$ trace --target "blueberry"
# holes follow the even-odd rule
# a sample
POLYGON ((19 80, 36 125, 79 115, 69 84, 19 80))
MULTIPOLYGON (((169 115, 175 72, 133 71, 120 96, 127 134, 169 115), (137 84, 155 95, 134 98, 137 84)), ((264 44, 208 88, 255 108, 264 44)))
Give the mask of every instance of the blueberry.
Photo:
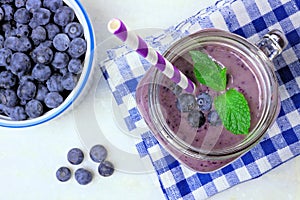
POLYGON ((59 33, 60 33, 60 29, 57 25, 52 23, 48 23, 45 27, 47 32, 48 39, 53 40, 55 36, 59 33))
POLYGON ((207 118, 208 122, 212 125, 214 126, 218 126, 222 124, 222 122, 216 110, 213 110, 209 112, 207 118))
POLYGON ((82 151, 83 150, 81 150, 78 148, 73 148, 70 150, 69 151, 67 155, 67 158, 70 163, 74 165, 78 165, 78 164, 82 163, 83 159, 84 159, 84 155, 82 151))
POLYGON ((17 92, 17 96, 21 99, 25 100, 29 100, 33 99, 36 93, 36 86, 33 82, 29 81, 25 81, 25 82, 20 84, 18 87, 17 92))
POLYGON ((114 172, 114 167, 112 163, 108 161, 103 161, 103 163, 102 161, 98 167, 98 171, 100 175, 106 177, 111 176, 114 172))
POLYGON ((83 28, 81 24, 77 22, 72 22, 68 24, 67 24, 65 28, 64 27, 64 31, 67 35, 68 34, 69 37, 73 39, 74 38, 81 37, 83 34, 83 28))
POLYGON ((28 37, 30 33, 31 28, 27 25, 22 24, 18 24, 16 28, 14 30, 15 34, 14 32, 15 36, 20 37, 24 36, 28 37))
POLYGON ((4 42, 4 47, 9 49, 13 51, 17 51, 17 49, 16 45, 19 41, 18 37, 10 36, 6 38, 4 42))
POLYGON ((25 8, 19 8, 19 10, 18 8, 14 14, 14 20, 18 23, 22 24, 26 24, 29 23, 30 19, 31 19, 30 12, 25 8))
POLYGON ((7 66, 9 65, 11 60, 12 52, 10 49, 6 48, 2 48, 1 50, 0 48, 0 66, 7 66))
POLYGON ((193 127, 198 128, 199 128, 204 125, 206 119, 205 118, 204 114, 200 111, 196 110, 192 110, 194 111, 189 112, 187 119, 189 124, 193 127))
POLYGON ((80 168, 76 170, 75 173, 75 178, 77 182, 81 185, 86 185, 92 181, 93 176, 91 172, 83 168, 80 168))
POLYGON ((53 67, 59 69, 67 67, 67 66, 69 62, 69 57, 67 53, 63 52, 56 52, 54 56, 53 61, 51 63, 53 67))
POLYGON ((200 93, 197 97, 197 103, 199 107, 200 110, 205 111, 209 111, 211 109, 212 105, 212 100, 211 96, 207 93, 203 92, 204 93, 200 93))
POLYGON ((21 37, 20 37, 17 44, 16 45, 17 51, 22 52, 26 52, 32 49, 32 45, 28 37, 24 36, 23 36, 21 37))
POLYGON ((26 9, 31 12, 32 12, 37 9, 41 7, 42 3, 41 4, 41 0, 27 0, 26 3, 26 9))
POLYGON ((56 172, 56 177, 59 181, 64 182, 68 181, 71 177, 71 170, 69 168, 65 167, 60 167, 56 172))
POLYGON ((5 37, 4 39, 3 35, 0 35, 0 48, 3 48, 4 47, 4 43, 5 37))
POLYGON ((197 103, 196 104, 196 100, 195 98, 192 94, 188 94, 184 93, 185 94, 182 94, 178 97, 177 102, 177 108, 182 112, 187 112, 191 111, 195 108, 197 103))
POLYGON ((87 45, 86 41, 82 38, 76 38, 72 40, 69 47, 68 51, 69 55, 73 58, 78 58, 83 55, 86 51, 87 49, 87 45))
POLYGON ((38 45, 42 42, 46 40, 47 36, 46 33, 47 35, 46 29, 41 26, 37 26, 36 28, 32 29, 31 36, 32 42, 33 40, 34 45, 38 45))
POLYGON ((69 72, 73 73, 74 74, 79 74, 81 73, 83 68, 82 63, 83 62, 79 59, 76 59, 74 58, 70 60, 67 67, 68 67, 69 72))
POLYGON ((51 62, 53 58, 53 52, 50 47, 45 46, 40 44, 40 45, 33 50, 30 55, 31 55, 32 60, 36 63, 43 64, 47 64, 51 63, 51 62))
POLYGON ((53 40, 53 46, 59 51, 64 51, 68 49, 70 44, 70 40, 68 36, 64 33, 60 33, 56 35, 53 40))
POLYGON ((63 88, 61 83, 62 79, 62 75, 61 75, 57 73, 56 73, 52 75, 51 76, 46 82, 47 87, 50 92, 58 92, 63 91, 64 88, 63 88))
POLYGON ((63 0, 44 0, 43 5, 46 9, 47 8, 53 12, 57 12, 56 11, 59 7, 63 6, 63 0))
POLYGON ((50 67, 46 65, 40 64, 36 64, 32 70, 32 77, 37 80, 42 82, 48 80, 50 77, 52 73, 50 67))
POLYGON ((44 101, 46 96, 49 92, 49 91, 46 86, 40 83, 40 84, 37 85, 37 91, 35 99, 36 99, 42 102, 44 101))
POLYGON ((25 106, 25 111, 27 115, 31 118, 35 118, 41 116, 43 113, 43 106, 41 102, 37 100, 33 99, 34 100, 30 100, 25 106))
POLYGON ((73 90, 75 87, 77 83, 77 76, 73 75, 75 74, 70 73, 66 73, 62 78, 61 83, 64 89, 69 90, 73 90))
POLYGON ((9 114, 9 118, 10 116, 12 120, 21 121, 21 120, 25 120, 27 117, 27 116, 23 107, 21 106, 18 106, 11 108, 11 110, 9 114))
POLYGON ((29 25, 33 28, 34 28, 41 25, 45 25, 49 23, 51 17, 51 13, 48 9, 42 8, 37 8, 37 9, 33 11, 31 20, 30 21, 29 25))
POLYGON ((53 19, 56 24, 60 26, 65 26, 69 23, 73 21, 75 16, 73 9, 67 6, 62 6, 58 8, 55 13, 53 19))
POLYGON ((90 149, 90 153, 89 154, 91 159, 95 162, 99 163, 103 162, 106 158, 107 156, 107 152, 106 148, 102 145, 95 145, 90 149))
POLYGON ((0 21, 2 21, 4 19, 5 15, 5 14, 2 8, 0 6, 0 21))
POLYGON ((0 103, 9 107, 13 107, 17 105, 18 101, 18 99, 17 95, 15 91, 10 89, 5 89, 7 90, 0 90, 0 103))
POLYGON ((17 78, 14 74, 9 71, 4 71, 0 72, 0 87, 8 89, 11 88, 16 85, 17 79, 17 78))
POLYGON ((3 9, 4 13, 4 19, 5 21, 9 21, 13 19, 14 11, 13 7, 11 5, 7 4, 4 4, 0 7, 3 9))
POLYGON ((57 92, 49 92, 45 97, 44 101, 45 105, 49 108, 55 108, 59 106, 63 101, 63 97, 57 92))
POLYGON ((31 61, 29 57, 25 54, 20 52, 15 52, 17 53, 12 54, 10 66, 8 67, 11 71, 14 74, 20 77, 21 76, 27 73, 31 67, 31 61))
POLYGON ((26 0, 15 0, 15 7, 18 8, 24 7, 26 4, 26 0))

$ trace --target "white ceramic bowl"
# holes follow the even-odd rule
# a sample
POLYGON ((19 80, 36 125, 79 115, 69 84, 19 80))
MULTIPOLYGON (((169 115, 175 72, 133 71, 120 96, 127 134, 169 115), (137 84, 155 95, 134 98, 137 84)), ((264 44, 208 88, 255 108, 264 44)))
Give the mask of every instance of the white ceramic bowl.
POLYGON ((47 122, 56 118, 64 113, 68 110, 71 110, 73 106, 72 106, 75 102, 80 101, 80 99, 84 97, 84 94, 89 87, 89 82, 91 82, 94 69, 93 68, 94 57, 95 43, 95 38, 92 25, 87 13, 82 5, 79 0, 64 0, 65 4, 66 4, 73 9, 79 21, 82 25, 84 30, 84 36, 87 42, 87 50, 85 56, 83 70, 79 78, 76 86, 60 106, 49 111, 45 113, 41 116, 33 119, 29 119, 21 121, 15 121, 6 116, 0 115, 0 126, 4 127, 13 128, 20 128, 29 127, 41 124, 47 122))

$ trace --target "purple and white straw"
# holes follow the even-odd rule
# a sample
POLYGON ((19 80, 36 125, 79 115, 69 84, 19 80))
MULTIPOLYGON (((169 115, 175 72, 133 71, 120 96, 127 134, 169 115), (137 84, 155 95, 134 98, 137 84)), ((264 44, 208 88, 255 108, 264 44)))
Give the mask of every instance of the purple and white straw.
POLYGON ((108 30, 116 36, 128 46, 134 50, 143 57, 150 63, 155 66, 165 74, 169 78, 186 91, 190 93, 194 93, 196 88, 194 83, 189 79, 180 71, 159 53, 152 48, 149 48, 145 41, 141 37, 137 35, 132 31, 128 31, 125 25, 121 20, 115 18, 110 20, 108 24, 108 30))

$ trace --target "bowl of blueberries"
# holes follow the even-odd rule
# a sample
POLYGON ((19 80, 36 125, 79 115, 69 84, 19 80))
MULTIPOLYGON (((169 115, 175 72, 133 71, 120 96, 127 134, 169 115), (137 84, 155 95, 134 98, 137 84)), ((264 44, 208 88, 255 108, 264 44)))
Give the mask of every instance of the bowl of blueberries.
POLYGON ((67 110, 71 109, 74 102, 81 98, 87 89, 92 78, 95 42, 94 34, 91 22, 81 3, 77 0, 0 0, 0 127, 19 128, 33 126, 47 122, 59 116, 67 110))

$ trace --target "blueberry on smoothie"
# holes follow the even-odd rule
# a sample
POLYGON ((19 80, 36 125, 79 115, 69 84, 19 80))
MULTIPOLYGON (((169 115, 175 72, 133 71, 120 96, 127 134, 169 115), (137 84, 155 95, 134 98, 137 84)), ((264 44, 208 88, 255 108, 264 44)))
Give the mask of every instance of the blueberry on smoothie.
POLYGON ((67 155, 67 158, 70 163, 74 165, 78 165, 79 164, 83 161, 84 157, 84 153, 83 155, 82 149, 81 151, 79 148, 74 148, 70 150, 69 151, 67 155))
POLYGON ((205 111, 209 111, 211 109, 212 105, 212 101, 213 101, 211 96, 207 93, 204 92, 200 93, 197 97, 197 103, 199 107, 200 110, 205 111))
POLYGON ((102 145, 96 145, 92 147, 89 154, 91 158, 94 162, 100 163, 104 161, 105 160, 107 156, 107 152, 106 148, 102 145))
POLYGON ((98 173, 102 176, 106 177, 111 176, 114 172, 114 167, 112 163, 108 161, 104 161, 100 163, 98 167, 98 173))
POLYGON ((89 184, 92 180, 93 176, 91 172, 89 170, 82 168, 80 168, 76 170, 75 173, 75 178, 77 182, 81 185, 85 185, 89 184))
POLYGON ((177 102, 177 106, 178 110, 180 110, 182 112, 189 112, 193 110, 196 106, 197 103, 195 98, 192 94, 188 94, 184 93, 186 94, 182 94, 178 97, 177 102))
POLYGON ((189 112, 187 119, 189 124, 193 127, 195 128, 199 128, 204 125, 205 121, 206 120, 204 115, 203 112, 196 110, 192 110, 194 111, 189 112))
POLYGON ((212 125, 214 126, 218 126, 222 124, 222 122, 216 110, 213 110, 209 112, 207 118, 208 122, 212 125))
POLYGON ((65 167, 60 167, 56 172, 56 177, 59 181, 64 182, 68 181, 71 177, 71 170, 69 168, 65 167))

